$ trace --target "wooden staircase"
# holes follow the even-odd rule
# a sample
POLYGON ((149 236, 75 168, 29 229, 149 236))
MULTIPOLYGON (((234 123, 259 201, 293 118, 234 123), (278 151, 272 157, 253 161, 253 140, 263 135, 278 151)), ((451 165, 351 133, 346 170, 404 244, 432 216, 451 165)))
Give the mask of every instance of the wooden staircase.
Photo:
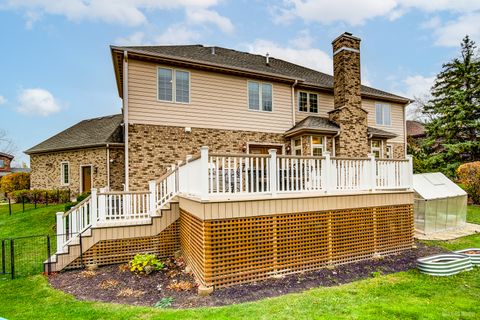
MULTIPOLYGON (((57 252, 48 260, 44 262, 44 271, 57 272, 65 269, 79 267, 82 265, 94 265, 109 264, 101 261, 110 261, 110 263, 118 263, 127 261, 131 258, 131 254, 122 254, 122 252, 110 252, 110 257, 103 256, 99 259, 92 258, 91 252, 99 243, 112 242, 133 239, 148 240, 152 241, 151 237, 158 237, 176 222, 179 220, 179 207, 178 202, 173 199, 160 209, 156 210, 156 214, 144 219, 129 221, 102 223, 97 223, 88 228, 81 233, 81 237, 78 236, 74 238, 63 248, 63 252, 57 252)), ((169 239, 173 239, 170 234, 169 239)))

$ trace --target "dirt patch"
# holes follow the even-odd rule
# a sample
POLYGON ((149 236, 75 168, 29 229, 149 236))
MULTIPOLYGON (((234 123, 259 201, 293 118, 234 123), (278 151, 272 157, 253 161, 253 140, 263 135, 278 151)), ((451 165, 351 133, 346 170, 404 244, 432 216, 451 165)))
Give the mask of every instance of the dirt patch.
POLYGON ((125 270, 124 266, 115 265, 103 267, 87 273, 83 270, 68 271, 50 276, 49 280, 52 286, 73 295, 78 299, 151 306, 160 301, 171 301, 171 308, 188 308, 206 306, 219 306, 258 300, 264 298, 278 296, 289 293, 299 292, 312 288, 324 286, 334 286, 382 274, 388 274, 408 270, 414 268, 417 258, 447 252, 441 248, 427 246, 421 243, 417 243, 417 248, 395 255, 388 256, 381 259, 363 261, 304 273, 288 275, 281 278, 270 279, 253 283, 215 290, 209 297, 199 297, 193 276, 185 272, 183 263, 175 263, 174 259, 167 261, 165 270, 145 276, 133 274, 125 270))

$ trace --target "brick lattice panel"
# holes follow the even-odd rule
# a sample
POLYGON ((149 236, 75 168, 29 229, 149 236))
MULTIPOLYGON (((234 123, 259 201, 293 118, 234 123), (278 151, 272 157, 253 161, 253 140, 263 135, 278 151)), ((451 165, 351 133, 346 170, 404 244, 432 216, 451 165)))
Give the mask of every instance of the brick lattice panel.
POLYGON ((413 244, 413 207, 409 204, 401 205, 318 212, 313 212, 203 221, 186 212, 181 209, 181 237, 182 249, 187 261, 198 278, 206 286, 222 287, 265 279, 272 276, 312 270, 327 266, 352 262, 371 258, 377 254, 385 255, 399 252, 411 248, 413 244))
MULTIPOLYGON (((161 258, 171 256, 180 249, 180 240, 179 236, 180 228, 179 220, 177 220, 159 234, 155 236, 112 240, 104 240, 97 243, 84 253, 82 258, 85 265, 94 264, 99 265, 97 266, 129 262, 133 258, 135 254, 142 253, 152 253, 161 258)), ((81 259, 77 258, 65 269, 81 268, 81 259)))

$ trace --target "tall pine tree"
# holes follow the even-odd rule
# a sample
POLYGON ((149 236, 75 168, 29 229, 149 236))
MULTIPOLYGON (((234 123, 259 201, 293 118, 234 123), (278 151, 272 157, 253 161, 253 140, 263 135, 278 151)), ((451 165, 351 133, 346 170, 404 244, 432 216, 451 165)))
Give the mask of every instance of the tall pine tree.
POLYGON ((476 51, 476 44, 466 35, 461 44, 461 56, 443 65, 442 70, 437 76, 431 91, 432 99, 424 106, 424 113, 431 120, 426 125, 427 137, 424 147, 428 157, 425 162, 429 170, 440 170, 453 178, 456 169, 461 163, 480 160, 480 61, 476 51))

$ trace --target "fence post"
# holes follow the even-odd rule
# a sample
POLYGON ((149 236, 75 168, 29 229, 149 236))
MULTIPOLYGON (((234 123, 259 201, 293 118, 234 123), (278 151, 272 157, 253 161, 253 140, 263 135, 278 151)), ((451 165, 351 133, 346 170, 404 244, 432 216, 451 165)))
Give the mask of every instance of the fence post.
POLYGON ((10 251, 11 275, 11 279, 14 279, 15 277, 15 262, 14 245, 14 240, 12 237, 10 240, 10 251))
POLYGON ((48 191, 45 191, 45 198, 46 206, 48 206, 48 191))
POLYGON ((96 188, 92 188, 91 191, 91 198, 90 217, 90 221, 88 221, 92 224, 98 220, 98 207, 97 190, 96 188))
POLYGON ((45 236, 47 237, 47 274, 49 275, 51 272, 51 250, 50 235, 45 236))
POLYGON ((5 253, 6 255, 5 250, 5 240, 6 239, 2 240, 1 252, 2 258, 2 273, 5 274, 6 270, 6 260, 5 253))
POLYGON ((331 186, 332 182, 330 178, 331 176, 330 171, 331 173, 331 163, 330 152, 325 150, 322 154, 323 158, 324 157, 322 166, 323 172, 321 176, 321 181, 322 187, 327 194, 331 189, 331 186))
POLYGON ((408 176, 407 180, 408 186, 409 189, 413 189, 413 156, 411 155, 407 155, 406 158, 408 161, 408 173, 407 171, 408 176))
POLYGON ((105 222, 106 218, 106 196, 102 193, 106 192, 106 188, 100 188, 100 193, 98 196, 98 221, 101 222, 105 222))
POLYGON ((22 212, 25 212, 25 206, 24 195, 22 195, 22 212))
MULTIPOLYGON (((155 180, 151 180, 150 182, 149 180, 149 190, 150 194, 149 201, 149 214, 152 216, 156 214, 156 202, 157 204, 156 195, 156 182, 155 180)), ((167 182, 168 184, 168 179, 167 182)))
POLYGON ((269 149, 268 151, 270 156, 269 171, 269 179, 270 191, 272 196, 276 196, 277 194, 277 153, 276 155, 277 150, 275 149, 269 149))
POLYGON ((10 196, 9 198, 7 194, 7 196, 9 209, 9 213, 10 217, 12 212, 11 211, 11 201, 10 196))
POLYGON ((33 192, 34 198, 34 207, 36 210, 37 206, 37 201, 36 192, 35 191, 33 192))
POLYGON ((200 150, 201 154, 200 161, 200 196, 201 200, 208 200, 209 198, 209 192, 208 188, 209 186, 208 182, 209 174, 209 168, 208 153, 209 149, 208 146, 202 146, 200 150))
POLYGON ((374 192, 377 186, 377 178, 376 161, 375 154, 371 153, 369 153, 368 156, 370 159, 369 168, 370 166, 369 173, 369 184, 370 188, 369 189, 374 192))
POLYGON ((65 233, 66 231, 64 227, 63 218, 64 213, 62 212, 57 212, 56 215, 56 223, 57 243, 57 252, 63 252, 63 246, 65 237, 65 233))

